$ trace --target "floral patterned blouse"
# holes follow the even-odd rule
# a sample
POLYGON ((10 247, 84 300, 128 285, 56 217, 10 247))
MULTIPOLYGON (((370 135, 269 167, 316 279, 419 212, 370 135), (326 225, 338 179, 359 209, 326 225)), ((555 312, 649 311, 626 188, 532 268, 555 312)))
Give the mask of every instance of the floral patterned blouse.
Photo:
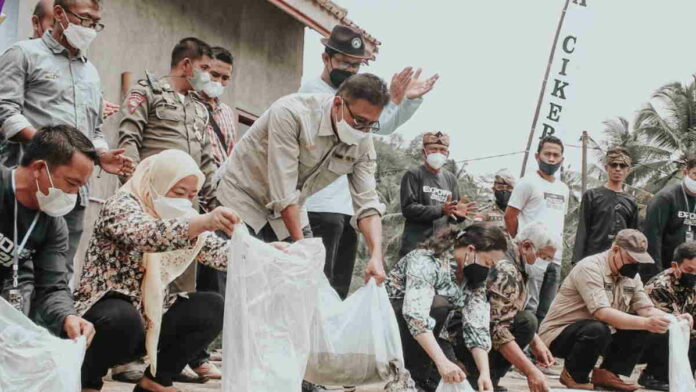
MULTIPOLYGON (((446 297, 455 310, 461 312, 463 325, 462 331, 465 345, 469 349, 478 347, 488 351, 492 345, 489 332, 490 316, 490 309, 486 296, 486 290, 484 284, 474 289, 467 286, 466 282, 458 284, 455 276, 456 262, 451 252, 441 257, 449 261, 445 264, 429 250, 421 249, 416 249, 405 256, 394 266, 387 277, 386 288, 391 299, 403 299, 403 315, 407 323, 412 336, 431 331, 435 328, 436 321, 430 315, 431 306, 435 295, 446 297)), ((447 328, 443 328, 440 336, 448 340, 454 340, 448 335, 447 328)), ((447 320, 453 318, 451 313, 447 320)))
MULTIPOLYGON (((156 253, 191 248, 195 245, 195 240, 189 240, 188 234, 189 228, 187 219, 157 219, 146 213, 134 196, 126 192, 118 192, 105 203, 96 222, 86 255, 83 273, 78 287, 74 295, 76 311, 82 316, 97 302, 108 293, 116 293, 128 297, 134 306, 142 313, 141 286, 145 270, 142 260, 145 253, 156 253)), ((195 261, 222 270, 226 269, 227 263, 228 242, 214 235, 209 235, 195 261)), ((165 292, 165 310, 173 303, 176 297, 170 296, 165 292)))

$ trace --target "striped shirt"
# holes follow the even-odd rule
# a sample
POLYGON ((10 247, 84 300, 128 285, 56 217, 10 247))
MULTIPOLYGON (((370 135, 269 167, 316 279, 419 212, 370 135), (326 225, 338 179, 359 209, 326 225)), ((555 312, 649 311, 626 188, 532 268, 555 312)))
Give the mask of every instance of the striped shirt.
POLYGON ((217 100, 217 108, 212 109, 210 105, 206 104, 213 120, 216 122, 220 129, 224 138, 224 145, 220 140, 214 129, 212 122, 208 122, 207 130, 211 143, 215 165, 219 168, 231 153, 237 140, 235 124, 235 112, 230 106, 217 100), (227 149, 223 148, 226 143, 227 149))

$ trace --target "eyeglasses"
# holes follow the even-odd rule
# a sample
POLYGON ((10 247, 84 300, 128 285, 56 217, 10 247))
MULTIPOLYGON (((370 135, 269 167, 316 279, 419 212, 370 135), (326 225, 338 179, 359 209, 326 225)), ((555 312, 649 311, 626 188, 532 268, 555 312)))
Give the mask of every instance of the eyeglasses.
POLYGON ((609 167, 614 168, 625 169, 629 167, 629 165, 622 163, 612 163, 608 164, 609 167))
POLYGON ((376 132, 380 129, 380 125, 379 121, 371 121, 359 116, 354 115, 345 99, 342 99, 343 104, 353 119, 355 129, 363 131, 367 131, 369 133, 376 132))
POLYGON ((82 16, 75 13, 69 10, 66 10, 67 13, 71 14, 80 20, 79 24, 80 26, 94 29, 96 32, 100 32, 104 29, 105 25, 101 22, 95 21, 91 18, 82 16))

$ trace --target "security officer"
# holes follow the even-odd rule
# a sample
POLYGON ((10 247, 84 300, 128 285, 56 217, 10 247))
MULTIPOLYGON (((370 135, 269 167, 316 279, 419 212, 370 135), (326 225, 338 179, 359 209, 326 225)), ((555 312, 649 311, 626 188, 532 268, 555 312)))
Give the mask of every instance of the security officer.
MULTIPOLYGON (((125 149, 125 154, 137 163, 143 159, 167 149, 177 149, 187 152, 198 164, 207 179, 198 196, 198 204, 204 209, 214 207, 212 180, 215 170, 212 148, 207 133, 209 117, 206 107, 199 100, 198 92, 205 90, 210 84, 209 70, 212 59, 211 46, 199 39, 190 37, 182 40, 173 48, 170 71, 167 76, 159 79, 147 71, 146 77, 131 88, 121 107, 122 118, 119 128, 119 147, 125 149)), ((186 271, 170 285, 170 293, 185 292, 193 292, 196 288, 196 266, 193 262, 186 271)), ((132 367, 128 367, 115 372, 123 377, 118 380, 138 378, 141 374, 132 367)), ((191 368, 197 370, 206 358, 202 358, 195 363, 189 363, 191 368)))
POLYGON ((505 230, 504 215, 507 204, 515 184, 515 177, 504 169, 495 174, 494 183, 492 188, 495 199, 487 206, 480 210, 477 219, 492 224, 505 230))
MULTIPOLYGON (((207 44, 197 38, 187 38, 180 41, 175 47, 172 53, 172 67, 168 76, 158 80, 148 72, 145 79, 140 81, 130 91, 121 108, 122 118, 119 130, 119 147, 126 150, 125 154, 136 162, 167 149, 178 149, 189 153, 199 165, 206 177, 206 182, 199 195, 200 205, 207 206, 212 197, 212 178, 215 169, 210 142, 207 136, 208 113, 204 105, 197 100, 194 90, 202 91, 211 80, 207 72, 211 61, 211 49, 207 44)), ((195 272, 192 278, 187 271, 178 283, 188 282, 177 287, 184 291, 195 291, 195 272)))

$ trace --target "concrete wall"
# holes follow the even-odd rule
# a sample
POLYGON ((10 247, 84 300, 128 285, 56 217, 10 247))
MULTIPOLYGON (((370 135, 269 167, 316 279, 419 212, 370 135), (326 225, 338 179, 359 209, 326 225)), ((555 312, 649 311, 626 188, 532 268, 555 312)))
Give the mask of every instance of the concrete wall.
MULTIPOLYGON (((168 72, 171 50, 179 39, 189 36, 197 36, 212 45, 224 46, 231 50, 235 58, 234 82, 222 100, 259 116, 268 105, 281 96, 294 92, 299 88, 302 70, 304 26, 265 0, 103 0, 103 21, 106 27, 91 46, 89 57, 95 64, 100 72, 106 98, 114 102, 119 101, 120 74, 125 71, 132 71, 137 79, 143 77, 145 68, 160 75, 168 72)), ((35 4, 34 0, 20 0, 18 37, 28 37, 31 33, 30 16, 35 4)))

